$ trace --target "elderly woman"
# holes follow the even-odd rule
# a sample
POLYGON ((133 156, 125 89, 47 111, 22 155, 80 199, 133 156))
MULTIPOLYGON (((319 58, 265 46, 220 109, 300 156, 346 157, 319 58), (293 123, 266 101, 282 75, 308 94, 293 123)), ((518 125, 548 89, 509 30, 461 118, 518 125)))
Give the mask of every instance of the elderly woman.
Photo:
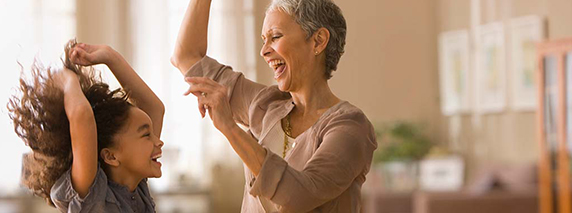
POLYGON ((210 0, 192 0, 189 5, 179 33, 175 51, 170 61, 186 76, 185 80, 191 85, 186 94, 193 94, 198 98, 199 110, 204 118, 207 111, 215 127, 222 132, 244 163, 246 180, 241 212, 360 212, 360 191, 370 167, 373 152, 377 145, 371 123, 360 109, 334 95, 328 84, 332 71, 336 70, 338 62, 344 51, 346 24, 340 9, 330 0, 274 0, 267 9, 261 36, 264 43, 260 54, 272 69, 278 85, 266 86, 247 80, 243 75, 207 56, 207 29, 210 5, 210 0), (248 132, 243 131, 236 123, 241 123, 249 128, 248 132))

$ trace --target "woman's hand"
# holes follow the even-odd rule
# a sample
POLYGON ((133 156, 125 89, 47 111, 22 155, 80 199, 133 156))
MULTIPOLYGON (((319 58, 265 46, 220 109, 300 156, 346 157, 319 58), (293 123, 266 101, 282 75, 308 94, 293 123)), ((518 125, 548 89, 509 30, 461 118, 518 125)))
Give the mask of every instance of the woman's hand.
POLYGON ((83 43, 79 43, 73 47, 70 51, 70 59, 73 63, 84 66, 89 66, 99 64, 108 64, 113 57, 114 50, 110 47, 106 45, 91 45, 83 43))
POLYGON ((209 115, 215 127, 224 134, 232 129, 232 127, 237 124, 234 121, 227 94, 228 91, 226 87, 206 77, 188 77, 184 80, 190 84, 190 88, 185 92, 184 96, 191 94, 195 95, 198 99, 198 108, 203 118, 208 110, 209 115))

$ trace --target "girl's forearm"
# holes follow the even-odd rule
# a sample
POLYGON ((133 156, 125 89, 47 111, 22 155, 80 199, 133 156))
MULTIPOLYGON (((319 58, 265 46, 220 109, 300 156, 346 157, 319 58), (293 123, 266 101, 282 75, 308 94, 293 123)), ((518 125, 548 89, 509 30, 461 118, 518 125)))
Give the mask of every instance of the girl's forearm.
POLYGON ((180 28, 178 36, 175 45, 174 53, 171 59, 172 64, 184 72, 199 60, 206 55, 207 47, 207 36, 209 15, 211 0, 191 0, 189 4, 180 28))
POLYGON ((161 129, 163 116, 165 111, 164 105, 158 97, 140 77, 120 54, 114 50, 110 48, 111 56, 106 64, 110 69, 123 88, 130 92, 130 98, 136 102, 137 106, 149 115, 153 122, 155 132, 159 137, 161 129))
POLYGON ((72 184, 74 188, 82 198, 87 195, 89 188, 95 177, 97 170, 97 130, 94 115, 91 106, 82 91, 78 81, 75 79, 67 82, 63 88, 64 96, 64 108, 69 121, 73 160, 71 172, 72 184))

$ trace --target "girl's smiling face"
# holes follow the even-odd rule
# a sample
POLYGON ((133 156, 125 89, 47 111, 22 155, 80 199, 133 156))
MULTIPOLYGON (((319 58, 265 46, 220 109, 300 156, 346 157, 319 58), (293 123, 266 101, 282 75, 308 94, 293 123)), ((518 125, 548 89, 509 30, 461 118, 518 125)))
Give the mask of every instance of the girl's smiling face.
POLYGON ((161 149, 164 143, 153 133, 153 126, 150 117, 143 111, 136 107, 131 107, 125 126, 119 132, 115 137, 116 145, 111 149, 119 163, 117 168, 123 171, 122 173, 126 174, 132 177, 142 178, 155 177, 161 177, 161 163, 156 160, 161 157, 162 153, 161 149))

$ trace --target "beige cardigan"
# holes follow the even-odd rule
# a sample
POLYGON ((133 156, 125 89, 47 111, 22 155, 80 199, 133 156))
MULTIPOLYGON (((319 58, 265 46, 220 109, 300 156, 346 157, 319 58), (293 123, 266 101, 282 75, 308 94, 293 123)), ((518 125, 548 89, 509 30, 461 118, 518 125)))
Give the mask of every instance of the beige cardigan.
MULTIPOLYGON (((257 196, 262 196, 279 205, 280 212, 360 212, 361 204, 360 197, 361 187, 369 170, 372 159, 372 155, 377 146, 373 127, 363 112, 346 101, 342 101, 329 109, 320 117, 316 123, 296 138, 297 145, 291 151, 290 155, 284 159, 268 150, 258 177, 254 176, 245 165, 245 173, 246 181, 242 206, 242 212, 265 212, 257 196)), ((204 76, 214 80, 228 88, 229 100, 235 121, 248 127, 250 134, 264 147, 266 135, 272 127, 290 112, 294 106, 290 93, 281 92, 276 86, 265 86, 251 81, 245 78, 242 73, 233 71, 231 67, 223 65, 211 58, 205 57, 191 67, 185 76, 190 77, 204 76)))

